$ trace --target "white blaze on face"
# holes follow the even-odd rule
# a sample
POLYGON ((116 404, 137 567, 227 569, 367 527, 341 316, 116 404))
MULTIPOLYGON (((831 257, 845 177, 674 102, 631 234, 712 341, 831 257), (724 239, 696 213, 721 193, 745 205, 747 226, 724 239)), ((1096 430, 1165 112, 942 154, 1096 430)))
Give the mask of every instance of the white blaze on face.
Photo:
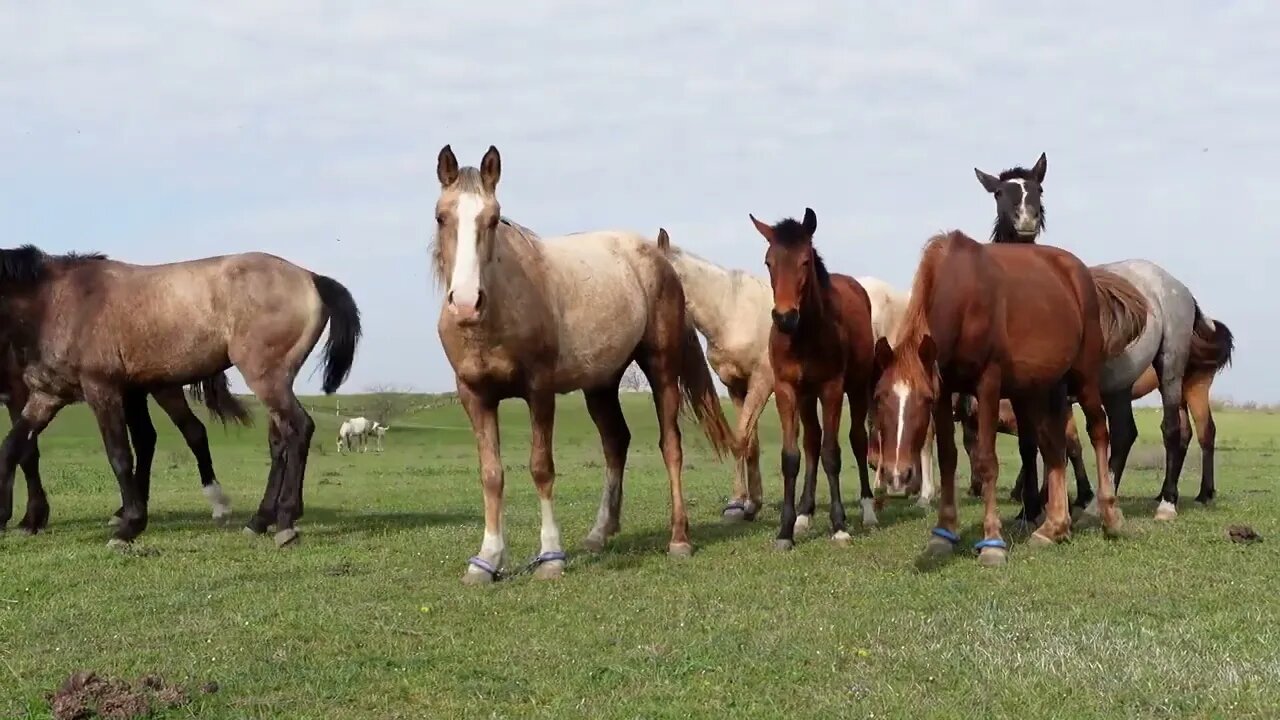
POLYGON ((906 419, 907 404, 910 393, 910 389, 906 382, 898 381, 893 386, 893 391, 899 401, 898 408, 898 414, 897 431, 895 449, 895 468, 899 463, 901 452, 901 447, 906 419))
POLYGON ((480 262, 478 250, 479 240, 478 234, 479 230, 478 217, 484 206, 484 199, 473 193, 463 193, 458 198, 455 210, 457 221, 457 233, 453 272, 450 280, 449 293, 452 304, 460 307, 473 308, 479 302, 480 282, 480 262))
POLYGON ((1026 202, 1028 195, 1024 179, 1013 179, 1009 182, 1016 184, 1020 188, 1021 194, 1018 211, 1018 215, 1016 219, 1016 225, 1021 228, 1031 223, 1032 218, 1030 217, 1026 202))

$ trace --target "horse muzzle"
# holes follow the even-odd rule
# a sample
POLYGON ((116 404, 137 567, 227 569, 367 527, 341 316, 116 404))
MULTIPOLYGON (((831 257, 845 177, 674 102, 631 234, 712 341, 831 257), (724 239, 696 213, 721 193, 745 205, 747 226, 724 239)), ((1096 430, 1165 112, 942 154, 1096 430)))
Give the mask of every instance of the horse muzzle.
POLYGON ((794 309, 779 313, 776 309, 772 311, 772 316, 775 326, 782 332, 786 334, 793 334, 797 330, 799 322, 799 311, 794 309))
POLYGON ((454 293, 450 291, 447 298, 447 303, 456 323, 461 326, 466 326, 478 324, 482 318, 482 314, 485 307, 485 294, 483 290, 477 290, 474 299, 470 301, 455 297, 454 293))

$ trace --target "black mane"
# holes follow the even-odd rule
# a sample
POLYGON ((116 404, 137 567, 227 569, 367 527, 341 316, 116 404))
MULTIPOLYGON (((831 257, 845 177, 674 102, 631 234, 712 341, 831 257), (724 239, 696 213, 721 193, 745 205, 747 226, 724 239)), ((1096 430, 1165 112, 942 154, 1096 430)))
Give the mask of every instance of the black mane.
POLYGON ((48 255, 32 244, 26 244, 14 249, 0 249, 0 282, 16 284, 31 284, 42 279, 50 261, 82 262, 108 259, 105 254, 94 252, 85 253, 73 252, 57 256, 48 255))
POLYGON ((1002 182, 1014 179, 1021 179, 1036 182, 1034 175, 1032 170, 1020 166, 1016 166, 1002 171, 997 178, 1002 182))
POLYGON ((781 246, 791 248, 803 247, 807 245, 810 249, 815 272, 819 283, 822 287, 829 287, 830 283, 829 273, 822 258, 812 243, 812 239, 804 229, 803 224, 793 218, 785 218, 772 226, 775 242, 781 246))

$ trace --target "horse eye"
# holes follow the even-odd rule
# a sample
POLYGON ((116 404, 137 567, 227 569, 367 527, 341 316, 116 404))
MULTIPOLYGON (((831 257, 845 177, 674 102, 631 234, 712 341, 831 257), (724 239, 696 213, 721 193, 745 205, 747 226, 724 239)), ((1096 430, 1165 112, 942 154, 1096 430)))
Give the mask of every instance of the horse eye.
POLYGON ((436 215, 436 219, 437 223, 441 225, 445 224, 446 219, 443 213, 441 213, 436 215))

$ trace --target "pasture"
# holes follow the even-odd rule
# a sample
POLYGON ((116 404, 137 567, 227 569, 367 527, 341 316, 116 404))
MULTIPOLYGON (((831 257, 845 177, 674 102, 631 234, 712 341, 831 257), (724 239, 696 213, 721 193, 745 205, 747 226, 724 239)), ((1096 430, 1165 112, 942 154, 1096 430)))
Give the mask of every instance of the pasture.
MULTIPOLYGON (((1200 467, 1194 443, 1182 478, 1183 513, 1173 525, 1151 520, 1163 460, 1155 411, 1138 411, 1140 437, 1120 491, 1127 537, 1108 542, 1096 528, 1078 531, 1070 542, 1030 554, 1015 541, 1007 568, 982 570, 967 549, 979 534, 980 504, 960 493, 963 552, 934 572, 920 573, 912 565, 934 517, 907 503, 891 506, 871 533, 851 519, 852 545, 842 549, 827 543, 824 481, 814 528, 789 554, 772 551, 780 495, 777 413, 767 408, 760 431, 767 506, 755 524, 725 525, 719 512, 730 492, 731 465, 717 463, 690 418, 683 419, 693 558, 668 559, 668 498, 650 397, 624 393, 623 406, 633 433, 620 534, 600 557, 585 556, 577 547, 595 516, 604 469, 598 439, 579 394, 559 398, 555 440, 557 510, 571 558, 564 579, 547 584, 522 575, 487 588, 464 588, 459 580, 484 526, 474 440, 460 406, 449 405, 392 420, 384 454, 337 455, 334 398, 305 398, 318 426, 308 467, 300 546, 278 551, 268 537, 246 538, 240 528, 261 497, 267 466, 265 426, 226 429, 209 422, 215 466, 235 509, 233 525, 214 528, 199 489, 194 461, 172 425, 152 407, 159 435, 148 529, 130 553, 108 550, 106 519, 120 501, 96 428, 83 405, 69 407, 41 437, 44 473, 52 505, 51 532, 31 538, 11 531, 0 540, 0 717, 43 718, 51 713, 44 695, 82 668, 131 679, 150 672, 193 687, 215 680, 217 693, 191 692, 191 703, 159 717, 243 718, 682 717, 1264 717, 1280 705, 1280 445, 1280 415, 1227 410, 1218 411, 1218 502, 1210 509, 1193 505, 1200 467), (1230 543, 1223 528, 1248 523, 1266 539, 1250 546, 1230 543)), ((526 469, 530 421, 522 402, 502 404, 508 536, 513 564, 537 553, 538 503, 526 469)), ((1000 436, 1002 513, 1016 471, 1015 441, 1000 436)), ((846 497, 857 473, 843 437, 846 497)), ((962 452, 959 485, 967 486, 968 469, 962 452)))

